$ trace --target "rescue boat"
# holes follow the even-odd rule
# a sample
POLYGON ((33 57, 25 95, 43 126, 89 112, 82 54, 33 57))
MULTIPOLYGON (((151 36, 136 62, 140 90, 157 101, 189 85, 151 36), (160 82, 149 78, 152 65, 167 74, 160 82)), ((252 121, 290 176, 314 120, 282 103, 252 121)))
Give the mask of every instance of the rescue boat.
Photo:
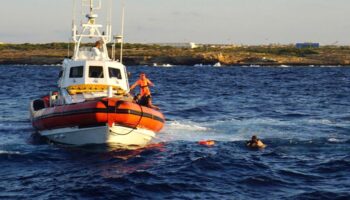
MULTIPOLYGON (((137 103, 133 101, 133 96, 129 94, 128 74, 126 68, 121 62, 122 56, 118 62, 114 57, 115 53, 115 48, 112 49, 112 58, 109 57, 107 46, 113 39, 111 32, 111 25, 108 24, 104 33, 100 30, 103 26, 96 23, 97 14, 94 11, 101 9, 101 1, 91 0, 88 6, 87 22, 78 29, 73 20, 72 37, 75 43, 73 56, 64 60, 59 77, 57 90, 49 93, 50 94, 34 100, 30 103, 30 112, 32 125, 37 130, 39 134, 54 142, 72 145, 103 144, 110 144, 122 148, 131 149, 144 147, 150 142, 163 127, 165 120, 163 114, 159 111, 137 103), (103 44, 101 49, 82 47, 82 40, 92 38, 99 41, 103 44)), ((116 40, 122 39, 122 36, 114 37, 114 48, 116 40)), ((82 9, 85 5, 86 1, 82 0, 82 9)))

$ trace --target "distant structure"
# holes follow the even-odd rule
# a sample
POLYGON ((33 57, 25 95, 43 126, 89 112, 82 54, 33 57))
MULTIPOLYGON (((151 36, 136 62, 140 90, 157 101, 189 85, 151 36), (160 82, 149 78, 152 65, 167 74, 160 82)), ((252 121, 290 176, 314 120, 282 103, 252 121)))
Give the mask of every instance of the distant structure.
POLYGON ((318 43, 311 43, 305 42, 307 43, 296 43, 295 47, 299 49, 308 48, 319 48, 320 46, 320 44, 318 43))
POLYGON ((193 42, 189 42, 191 43, 156 43, 155 45, 163 46, 167 46, 179 48, 192 48, 190 49, 198 48, 199 46, 193 42))
POLYGON ((198 47, 194 42, 190 42, 189 44, 191 49, 197 48, 198 47))

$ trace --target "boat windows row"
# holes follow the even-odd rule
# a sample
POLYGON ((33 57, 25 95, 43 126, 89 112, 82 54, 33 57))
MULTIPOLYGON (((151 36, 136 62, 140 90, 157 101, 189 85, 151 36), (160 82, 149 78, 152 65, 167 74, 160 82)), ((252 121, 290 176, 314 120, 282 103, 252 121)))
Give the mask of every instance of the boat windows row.
MULTIPOLYGON (((103 67, 99 66, 89 66, 89 72, 88 74, 90 78, 104 78, 103 67)), ((82 78, 83 76, 84 67, 82 66, 79 66, 75 67, 71 67, 69 77, 72 78, 82 78)), ((108 68, 109 78, 113 78, 122 79, 121 73, 120 69, 110 67, 108 68)))

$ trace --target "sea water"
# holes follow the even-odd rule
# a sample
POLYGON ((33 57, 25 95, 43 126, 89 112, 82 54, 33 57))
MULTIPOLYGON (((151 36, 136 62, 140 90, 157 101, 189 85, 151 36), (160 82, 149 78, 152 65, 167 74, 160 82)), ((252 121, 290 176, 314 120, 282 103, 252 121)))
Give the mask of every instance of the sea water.
POLYGON ((60 146, 48 143, 35 135, 35 131, 31 126, 28 109, 30 100, 47 94, 56 88, 60 67, 40 66, 0 66, 0 198, 5 199, 350 199, 350 68, 346 67, 223 67, 219 68, 209 67, 176 66, 163 68, 159 67, 135 66, 127 67, 132 74, 130 82, 135 82, 140 72, 145 72, 155 85, 152 90, 154 104, 160 107, 166 118, 166 125, 150 147, 135 151, 118 151, 96 147, 82 148, 60 146), (259 150, 246 149, 245 142, 253 135, 257 135, 267 144, 267 148, 259 150), (198 140, 216 140, 216 145, 210 148, 199 145, 198 140))

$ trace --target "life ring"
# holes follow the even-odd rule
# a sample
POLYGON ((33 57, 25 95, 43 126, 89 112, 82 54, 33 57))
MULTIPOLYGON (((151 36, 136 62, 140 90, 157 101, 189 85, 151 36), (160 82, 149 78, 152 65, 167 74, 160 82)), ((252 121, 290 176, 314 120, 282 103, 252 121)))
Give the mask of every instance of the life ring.
POLYGON ((201 140, 203 141, 199 141, 198 144, 204 146, 211 147, 215 145, 215 141, 213 140, 201 140))

